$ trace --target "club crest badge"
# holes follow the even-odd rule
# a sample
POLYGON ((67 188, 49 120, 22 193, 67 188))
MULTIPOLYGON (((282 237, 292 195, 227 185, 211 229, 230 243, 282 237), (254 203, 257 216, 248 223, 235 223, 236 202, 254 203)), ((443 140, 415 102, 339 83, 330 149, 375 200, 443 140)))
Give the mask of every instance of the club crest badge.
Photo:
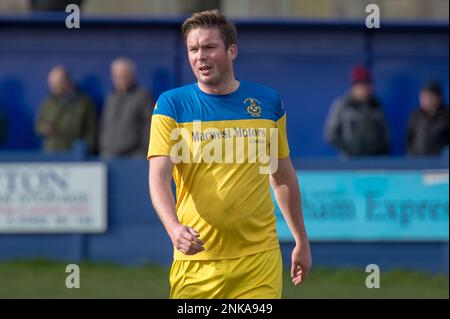
POLYGON ((260 105, 261 105, 261 102, 256 99, 252 98, 246 98, 243 103, 246 107, 247 112, 253 117, 260 117, 261 115, 262 109, 260 105))

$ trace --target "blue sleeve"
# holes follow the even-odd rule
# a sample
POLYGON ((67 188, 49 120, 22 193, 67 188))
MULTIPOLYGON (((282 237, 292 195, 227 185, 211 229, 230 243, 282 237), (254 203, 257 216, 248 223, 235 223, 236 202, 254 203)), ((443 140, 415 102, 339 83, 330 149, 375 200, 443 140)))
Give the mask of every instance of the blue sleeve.
POLYGON ((174 106, 170 99, 164 94, 162 94, 158 99, 156 103, 153 111, 153 115, 162 115, 167 116, 175 120, 176 120, 176 115, 174 106))

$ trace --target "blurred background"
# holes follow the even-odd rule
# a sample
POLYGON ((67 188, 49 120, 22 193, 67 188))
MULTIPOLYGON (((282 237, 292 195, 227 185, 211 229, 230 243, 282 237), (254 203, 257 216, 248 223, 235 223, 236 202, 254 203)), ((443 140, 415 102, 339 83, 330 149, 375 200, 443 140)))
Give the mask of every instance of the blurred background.
POLYGON ((81 4, 83 13, 99 15, 109 15, 132 16, 138 15, 151 16, 158 16, 176 15, 217 8, 230 17, 240 17, 289 18, 287 17, 332 19, 349 18, 361 18, 364 14, 367 4, 377 4, 380 8, 383 17, 393 19, 414 19, 439 20, 448 23, 448 1, 442 0, 432 0, 428 1, 418 0, 375 0, 370 2, 350 0, 319 0, 315 1, 297 0, 282 0, 278 1, 266 0, 142 0, 130 0, 125 2, 118 0, 99 1, 93 0, 76 0, 70 1, 60 0, 3 0, 0 5, 0 9, 5 13, 24 13, 32 11, 63 11, 68 3, 81 4))
MULTIPOLYGON (((181 24, 192 12, 218 8, 237 26, 239 55, 234 65, 237 78, 257 82, 275 88, 280 94, 287 113, 288 140, 302 190, 304 215, 311 242, 315 271, 304 288, 292 289, 287 278, 285 298, 378 298, 383 297, 448 298, 448 88, 449 84, 448 43, 449 1, 443 0, 280 0, 167 0, 98 0, 0 0, 0 297, 116 297, 167 298, 167 275, 172 256, 171 244, 149 201, 145 152, 113 151, 107 147, 134 127, 147 128, 139 119, 141 112, 131 116, 127 126, 114 125, 112 107, 123 104, 132 109, 140 97, 131 97, 136 87, 145 91, 142 114, 150 113, 154 103, 162 92, 195 81, 189 66, 180 29, 181 24), (87 289, 69 290, 64 287, 65 265, 70 262, 84 265, 87 289), (122 92, 113 78, 112 61, 123 56, 131 85, 122 92), (365 267, 370 264, 379 265, 385 285, 378 290, 365 288, 365 267), (76 103, 78 96, 85 111, 71 113, 64 119, 45 109, 57 104, 76 103), (69 87, 67 95, 59 97, 50 81, 50 72, 56 66, 63 66, 59 81, 69 87), (67 4, 77 4, 81 10, 80 28, 66 28, 67 4), (376 4, 380 11, 380 28, 367 28, 368 4, 376 4), (344 104, 369 106, 363 114, 332 113, 336 105, 344 104), (61 142, 49 141, 45 125, 53 121, 51 129, 70 130, 61 142), (115 293, 116 287, 129 286, 128 293, 115 293), (369 92, 366 98, 354 97, 361 90, 369 92), (360 138, 353 127, 360 127, 360 138), (32 276, 30 269, 41 272, 32 276), (379 150, 367 146, 381 145, 379 150)), ((277 207, 278 228, 285 265, 289 265, 292 239, 277 207)))

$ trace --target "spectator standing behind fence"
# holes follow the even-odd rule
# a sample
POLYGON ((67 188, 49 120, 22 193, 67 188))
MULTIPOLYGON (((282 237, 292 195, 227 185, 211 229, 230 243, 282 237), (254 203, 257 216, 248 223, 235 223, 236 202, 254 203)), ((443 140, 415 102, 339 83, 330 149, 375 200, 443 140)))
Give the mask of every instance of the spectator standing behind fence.
POLYGON ((407 133, 407 151, 409 155, 421 155, 425 156, 432 155, 439 155, 449 144, 448 133, 449 135, 449 113, 448 108, 444 106, 442 94, 442 90, 439 83, 434 80, 425 85, 422 89, 419 96, 419 107, 412 112, 409 118, 407 133))
POLYGON ((362 66, 358 65, 353 67, 350 74, 351 86, 350 90, 346 95, 335 100, 332 106, 327 119, 325 127, 325 137, 327 141, 340 151, 343 155, 350 156, 361 156, 384 155, 389 153, 389 138, 388 127, 380 104, 374 95, 372 78, 369 70, 362 66))
POLYGON ((50 71, 48 77, 48 85, 51 93, 43 102, 38 113, 35 128, 36 132, 44 138, 43 147, 44 151, 62 151, 71 149, 75 140, 81 140, 85 142, 88 152, 95 152, 96 130, 96 112, 94 104, 88 96, 76 88, 67 69, 63 66, 55 66, 50 71))
POLYGON ((147 152, 149 136, 150 122, 152 110, 151 101, 151 96, 148 91, 138 85, 136 80, 135 67, 134 62, 127 58, 119 58, 114 60, 111 66, 111 73, 114 89, 107 98, 103 111, 100 124, 100 153, 102 157, 125 156, 142 156, 144 159, 147 152))

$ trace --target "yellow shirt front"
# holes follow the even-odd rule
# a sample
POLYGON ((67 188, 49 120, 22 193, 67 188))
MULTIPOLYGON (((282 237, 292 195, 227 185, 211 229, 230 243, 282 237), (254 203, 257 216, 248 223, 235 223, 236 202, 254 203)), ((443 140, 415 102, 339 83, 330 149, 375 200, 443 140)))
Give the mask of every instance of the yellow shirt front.
POLYGON ((152 121, 148 158, 155 156, 170 156, 175 164, 173 175, 176 187, 176 211, 180 223, 191 227, 200 233, 200 239, 205 242, 205 251, 194 255, 186 255, 174 249, 174 258, 178 260, 211 260, 232 259, 265 251, 279 247, 274 210, 270 189, 269 174, 276 168, 277 159, 286 158, 289 154, 286 132, 286 116, 277 92, 267 87, 250 82, 240 80, 240 86, 235 92, 224 95, 207 94, 201 91, 196 83, 166 92, 160 96, 155 106, 152 121))

